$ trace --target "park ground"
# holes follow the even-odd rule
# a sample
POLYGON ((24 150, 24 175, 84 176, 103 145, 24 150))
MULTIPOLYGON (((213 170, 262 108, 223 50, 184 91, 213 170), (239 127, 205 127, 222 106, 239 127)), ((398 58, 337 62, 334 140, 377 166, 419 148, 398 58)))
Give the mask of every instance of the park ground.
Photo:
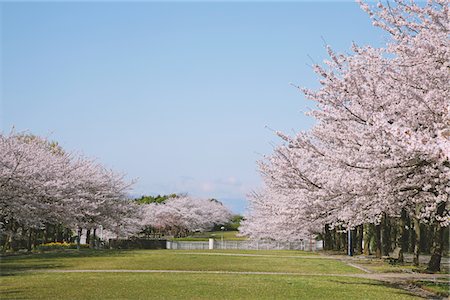
POLYGON ((1 270, 0 285, 1 299, 201 299, 383 299, 417 299, 424 298, 443 299, 442 295, 448 292, 448 274, 414 274, 409 267, 392 266, 378 261, 351 259, 341 256, 298 251, 228 251, 223 250, 195 251, 169 250, 71 250, 60 252, 40 253, 6 256, 1 258, 1 270))

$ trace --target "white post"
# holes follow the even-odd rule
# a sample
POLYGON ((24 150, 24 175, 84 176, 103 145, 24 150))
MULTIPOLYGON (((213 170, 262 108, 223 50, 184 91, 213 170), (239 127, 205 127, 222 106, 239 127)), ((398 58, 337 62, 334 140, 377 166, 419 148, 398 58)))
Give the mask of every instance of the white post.
POLYGON ((213 238, 209 238, 209 250, 213 250, 214 248, 214 239, 213 238))

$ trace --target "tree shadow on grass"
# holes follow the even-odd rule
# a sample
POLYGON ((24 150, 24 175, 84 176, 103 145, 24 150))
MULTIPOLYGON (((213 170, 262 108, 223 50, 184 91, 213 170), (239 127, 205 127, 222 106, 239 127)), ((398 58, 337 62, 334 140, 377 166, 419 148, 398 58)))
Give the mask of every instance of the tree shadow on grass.
POLYGON ((28 297, 24 297, 24 291, 15 289, 17 290, 10 290, 2 291, 1 294, 1 299, 33 299, 28 297))
MULTIPOLYGON (((391 288, 396 290, 396 294, 401 295, 420 297, 424 298, 423 297, 423 295, 419 295, 405 288, 405 284, 403 284, 399 282, 391 282, 374 280, 372 281, 347 281, 344 279, 331 279, 328 281, 333 282, 345 285, 359 285, 359 286, 363 285, 367 286, 386 287, 391 288)), ((435 298, 431 298, 434 299, 443 299, 438 296, 435 298)))
POLYGON ((29 253, 14 255, 0 256, 0 276, 13 276, 23 272, 37 270, 54 269, 70 267, 70 260, 65 261, 66 259, 77 258, 104 257, 111 257, 120 256, 130 251, 127 250, 92 250, 85 249, 81 250, 71 250, 57 251, 38 253, 29 253))

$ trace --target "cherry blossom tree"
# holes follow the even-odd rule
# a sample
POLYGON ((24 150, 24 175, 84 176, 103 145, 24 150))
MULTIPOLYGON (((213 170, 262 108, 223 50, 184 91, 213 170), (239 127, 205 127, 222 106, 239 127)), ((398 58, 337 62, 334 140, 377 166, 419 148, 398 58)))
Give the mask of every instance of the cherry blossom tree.
MULTIPOLYGON (((125 198, 130 185, 124 180, 123 176, 108 170, 94 161, 66 152, 56 144, 35 136, 27 134, 17 134, 13 132, 8 135, 0 134, 0 216, 2 233, 6 235, 5 242, 11 241, 19 233, 28 232, 30 239, 33 232, 49 226, 62 226, 73 229, 77 228, 79 233, 82 228, 95 228, 99 225, 112 228, 131 224, 133 219, 137 218, 137 210, 132 202, 125 198)), ((2 248, 6 250, 7 244, 2 248)))
MULTIPOLYGON (((407 212, 419 223, 435 224, 437 238, 442 235, 442 229, 450 224, 448 209, 450 187, 449 138, 449 110, 450 54, 448 42, 449 24, 449 13, 446 1, 431 1, 424 6, 397 0, 393 6, 379 3, 376 9, 361 2, 361 7, 368 12, 375 25, 385 30, 391 37, 390 42, 384 48, 362 47, 353 45, 351 54, 338 54, 327 47, 330 59, 322 66, 315 66, 314 70, 320 78, 321 88, 317 90, 301 89, 308 99, 315 101, 317 108, 308 114, 316 119, 316 125, 308 132, 302 132, 293 137, 277 133, 285 142, 259 164, 266 187, 266 196, 249 199, 255 208, 248 220, 261 213, 259 207, 275 207, 281 200, 276 195, 287 196, 297 209, 298 219, 307 223, 337 226, 342 225, 350 229, 364 223, 379 223, 384 215, 398 217, 403 210, 407 212), (265 206, 257 203, 264 198, 265 206)), ((438 238, 429 267, 432 271, 438 269, 442 247, 442 239, 438 238)))
POLYGON ((252 214, 248 215, 241 223, 239 230, 241 235, 249 237, 252 240, 258 240, 286 242, 296 242, 311 239, 313 234, 321 231, 315 222, 309 222, 304 219, 303 207, 304 201, 295 201, 293 197, 275 193, 271 194, 271 190, 267 189, 259 193, 255 192, 249 195, 251 206, 252 214))
POLYGON ((186 196, 179 196, 170 198, 161 203, 153 203, 141 205, 143 212, 144 218, 142 223, 143 227, 149 226, 176 236, 180 235, 184 235, 194 231, 206 231, 212 229, 214 225, 227 223, 231 218, 232 214, 221 202, 211 199, 203 199, 186 196))

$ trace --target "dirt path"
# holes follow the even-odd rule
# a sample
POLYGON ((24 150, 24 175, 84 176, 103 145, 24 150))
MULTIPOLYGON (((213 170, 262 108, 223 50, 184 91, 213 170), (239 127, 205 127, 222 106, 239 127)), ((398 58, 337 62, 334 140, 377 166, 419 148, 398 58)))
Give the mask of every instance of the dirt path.
POLYGON ((392 279, 405 280, 424 280, 441 281, 446 276, 442 274, 432 274, 398 273, 367 273, 351 274, 329 273, 312 273, 290 272, 270 272, 248 271, 223 271, 219 270, 215 271, 201 270, 168 270, 146 269, 139 270, 117 269, 93 270, 88 269, 76 270, 61 269, 55 270, 42 270, 39 269, 35 270, 30 270, 26 272, 39 273, 116 273, 181 273, 204 274, 226 274, 249 275, 280 275, 303 276, 319 276, 342 277, 350 277, 371 279, 378 280, 388 280, 392 279))

